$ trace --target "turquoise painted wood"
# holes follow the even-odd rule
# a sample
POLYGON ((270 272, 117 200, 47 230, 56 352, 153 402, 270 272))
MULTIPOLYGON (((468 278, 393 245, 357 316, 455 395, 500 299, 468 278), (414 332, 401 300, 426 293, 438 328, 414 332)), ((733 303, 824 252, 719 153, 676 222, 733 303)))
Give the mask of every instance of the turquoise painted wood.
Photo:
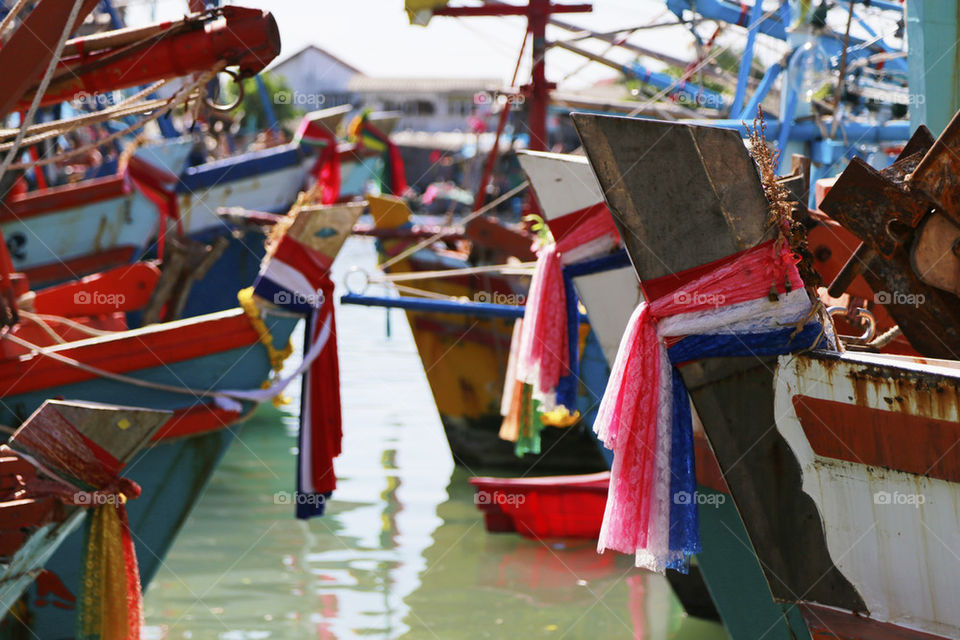
MULTIPOLYGON (((128 503, 128 511, 144 588, 149 583, 240 427, 236 425, 203 434, 162 441, 140 452, 126 467, 124 474, 140 484, 143 490, 141 497, 128 503)), ((255 345, 136 372, 135 377, 152 381, 204 389, 258 389, 271 368, 265 348, 255 345)), ((169 392, 146 389, 104 379, 96 379, 71 385, 3 398, 0 423, 17 424, 17 416, 28 415, 50 396, 105 402, 114 402, 159 409, 175 409, 196 404, 200 399, 169 392)), ((26 594, 27 616, 32 621, 31 638, 42 640, 71 637, 76 610, 67 602, 67 608, 55 606, 54 602, 65 603, 61 598, 40 597, 34 584, 26 594)), ((82 527, 67 537, 46 563, 46 569, 56 574, 70 593, 77 596, 80 577, 80 553, 83 542, 82 527)), ((278 348, 285 345, 298 322, 298 318, 269 316, 266 320, 278 348)))
POLYGON ((926 124, 934 136, 938 136, 960 108, 960 73, 958 69, 958 8, 955 0, 911 0, 906 3, 907 15, 907 33, 909 41, 908 59, 911 127, 914 131, 921 124, 926 124))
POLYGON ((744 525, 730 496, 699 485, 698 491, 703 497, 698 511, 699 515, 703 551, 695 557, 725 627, 733 640, 753 640, 761 637, 767 640, 810 640, 809 631, 793 605, 781 605, 774 600, 758 560, 754 553, 744 525))

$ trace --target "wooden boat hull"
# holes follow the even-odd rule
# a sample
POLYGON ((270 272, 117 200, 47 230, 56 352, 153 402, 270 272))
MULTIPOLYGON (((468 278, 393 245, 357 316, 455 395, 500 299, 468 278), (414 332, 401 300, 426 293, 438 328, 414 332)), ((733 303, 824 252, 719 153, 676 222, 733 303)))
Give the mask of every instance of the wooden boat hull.
MULTIPOLYGON (((128 466, 125 474, 141 485, 144 495, 127 506, 143 582, 146 587, 237 432, 231 424, 241 418, 243 413, 213 408, 200 398, 103 379, 35 357, 0 364, 4 407, 1 422, 12 425, 52 395, 105 402, 122 398, 125 404, 175 411, 174 417, 155 437, 155 444, 141 452, 128 466), (25 381, 17 372, 30 374, 25 381)), ((200 389, 257 389, 270 371, 269 357, 242 311, 237 310, 131 331, 114 337, 105 344, 91 340, 64 352, 96 366, 149 381, 200 389), (157 366, 140 366, 160 358, 157 366)), ((72 629, 76 612, 71 599, 77 594, 82 533, 77 530, 65 539, 46 564, 45 578, 28 591, 17 614, 28 623, 38 638, 62 638, 65 629, 72 629)), ((299 319, 286 316, 268 316, 267 322, 278 348, 284 346, 299 319)))
MULTIPOLYGON (((952 638, 960 635, 960 615, 952 602, 958 590, 957 529, 957 467, 948 450, 955 442, 960 379, 956 363, 897 356, 815 352, 775 358, 745 357, 704 359, 679 368, 743 523, 774 600, 780 603, 788 626, 800 637, 858 640, 952 638), (931 503, 917 504, 929 494, 931 503)), ((640 279, 656 278, 720 258, 762 241, 766 209, 754 203, 760 185, 739 140, 698 127, 683 127, 664 133, 664 124, 576 116, 577 124, 593 165, 613 207, 619 210, 618 227, 636 240, 627 245, 640 279), (679 164, 689 170, 688 185, 668 184, 659 195, 671 198, 670 188, 686 189, 685 225, 702 228, 693 236, 662 217, 664 201, 637 199, 645 170, 630 172, 627 167, 677 161, 691 148, 690 140, 703 159, 679 164), (669 137, 687 149, 656 148, 658 143, 669 137), (711 177, 709 189, 691 189, 703 174, 711 177), (740 198, 741 208, 729 206, 734 193, 740 198)))
MULTIPOLYGON (((539 474, 598 471, 604 467, 603 459, 587 427, 582 422, 564 429, 546 426, 541 433, 543 454, 517 457, 514 452, 515 445, 498 437, 503 420, 500 410, 513 326, 513 320, 455 314, 435 314, 409 310, 406 314, 455 462, 472 470, 497 469, 521 472, 533 469, 539 474)), ((517 276, 507 277, 495 274, 475 274, 413 282, 415 286, 444 296, 479 301, 521 304, 526 294, 528 279, 517 276)), ((420 250, 390 268, 391 273, 437 270, 468 267, 472 264, 462 252, 430 248, 420 250)), ((375 223, 381 229, 409 226, 409 209, 399 199, 371 198, 370 204, 375 223)), ((474 247, 474 254, 491 254, 494 261, 504 262, 509 254, 497 241, 486 241, 474 247)), ((377 242, 383 256, 395 255, 411 244, 410 240, 382 239, 377 242)), ((499 224, 485 228, 488 233, 498 233, 499 224)), ((510 238, 517 244, 517 234, 509 233, 510 238)))
POLYGON ((44 286, 125 264, 140 257, 158 228, 159 213, 156 207, 125 178, 116 176, 89 181, 81 186, 71 185, 51 189, 39 194, 22 197, 9 204, 0 218, 0 228, 7 243, 14 269, 25 273, 33 286, 44 286))
MULTIPOLYGON (((780 606, 774 602, 762 571, 749 546, 749 539, 702 430, 696 430, 698 491, 705 499, 699 509, 704 550, 696 557, 699 573, 686 578, 672 572, 668 577, 691 616, 701 612, 713 617, 718 614, 734 638, 768 637, 786 640, 792 637, 780 606)), ((520 155, 520 161, 530 180, 546 219, 556 230, 555 236, 574 230, 578 221, 587 220, 589 207, 605 203, 603 193, 586 158, 581 156, 535 152, 520 155)), ((573 278, 574 283, 591 319, 606 361, 589 368, 583 364, 581 370, 585 380, 595 379, 593 393, 602 398, 609 372, 609 363, 613 362, 630 316, 642 298, 636 272, 628 265, 573 278)), ((588 423, 592 424, 594 412, 586 414, 588 423)), ((612 452, 608 452, 608 463, 612 464, 612 452)), ((589 262, 592 254, 583 257, 589 262)))

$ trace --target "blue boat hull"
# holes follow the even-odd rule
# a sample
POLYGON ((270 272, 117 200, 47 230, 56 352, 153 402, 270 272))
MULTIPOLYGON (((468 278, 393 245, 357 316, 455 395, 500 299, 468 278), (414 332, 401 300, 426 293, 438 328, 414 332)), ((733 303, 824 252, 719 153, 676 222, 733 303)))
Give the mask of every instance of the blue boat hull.
MULTIPOLYGON (((124 474, 140 484, 143 492, 140 498, 128 503, 128 512, 144 589, 156 573, 177 534, 202 494, 219 462, 236 435, 239 424, 196 435, 162 440, 138 454, 126 467, 124 474)), ((271 368, 265 349, 255 345, 140 371, 135 374, 136 378, 200 389, 257 389, 271 368)), ((16 417, 23 411, 32 411, 50 396, 106 402, 162 409, 176 409, 200 402, 184 395, 132 386, 106 379, 95 379, 74 384, 3 398, 2 420, 7 424, 16 424, 16 417)), ((20 616, 30 625, 29 637, 43 640, 73 637, 76 609, 68 599, 39 593, 35 583, 24 596, 25 616, 20 616)), ((80 565, 84 534, 81 527, 64 540, 46 564, 46 569, 55 575, 72 596, 77 596, 81 580, 80 565)), ((277 347, 285 345, 298 322, 298 318, 269 316, 267 321, 277 347)), ((1 633, 6 637, 18 637, 8 619, 1 633)))

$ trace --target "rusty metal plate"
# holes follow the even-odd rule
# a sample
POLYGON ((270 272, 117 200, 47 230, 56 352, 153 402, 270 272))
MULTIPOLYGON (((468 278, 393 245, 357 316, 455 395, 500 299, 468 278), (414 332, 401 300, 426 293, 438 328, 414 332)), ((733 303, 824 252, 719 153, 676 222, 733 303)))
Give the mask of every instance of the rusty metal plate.
POLYGON ((701 265, 756 245, 764 239, 767 228, 768 206, 755 166, 737 132, 723 129, 650 120, 580 114, 572 114, 573 119, 587 154, 638 274, 645 281, 701 265))
POLYGON ((923 192, 938 205, 939 209, 954 222, 960 224, 960 183, 957 178, 960 174, 960 113, 957 113, 947 127, 926 154, 910 178, 910 183, 913 188, 923 192))
POLYGON ((820 205, 820 209, 844 226, 880 255, 889 258, 903 242, 896 225, 906 228, 914 227, 930 209, 926 199, 910 193, 903 187, 887 177, 897 171, 897 167, 890 167, 887 176, 874 169, 859 158, 853 158, 820 205))
POLYGON ((939 213, 934 213, 926 218, 917 231, 910 255, 913 268, 923 282, 956 295, 960 295, 960 260, 954 251, 954 246, 960 244, 960 228, 945 216, 939 213))

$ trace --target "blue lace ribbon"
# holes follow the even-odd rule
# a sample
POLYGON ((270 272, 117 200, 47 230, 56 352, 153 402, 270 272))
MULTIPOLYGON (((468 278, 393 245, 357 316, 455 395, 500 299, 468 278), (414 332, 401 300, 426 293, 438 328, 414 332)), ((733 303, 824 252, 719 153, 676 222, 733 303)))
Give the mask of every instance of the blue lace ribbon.
POLYGON ((748 334, 711 334, 686 336, 667 350, 672 364, 673 388, 673 424, 671 444, 670 529, 669 542, 671 558, 666 567, 685 573, 689 570, 689 557, 701 551, 696 486, 695 461, 689 395, 676 364, 714 357, 762 357, 785 354, 819 346, 823 343, 821 325, 815 322, 807 325, 796 335, 793 327, 768 332, 748 334))

